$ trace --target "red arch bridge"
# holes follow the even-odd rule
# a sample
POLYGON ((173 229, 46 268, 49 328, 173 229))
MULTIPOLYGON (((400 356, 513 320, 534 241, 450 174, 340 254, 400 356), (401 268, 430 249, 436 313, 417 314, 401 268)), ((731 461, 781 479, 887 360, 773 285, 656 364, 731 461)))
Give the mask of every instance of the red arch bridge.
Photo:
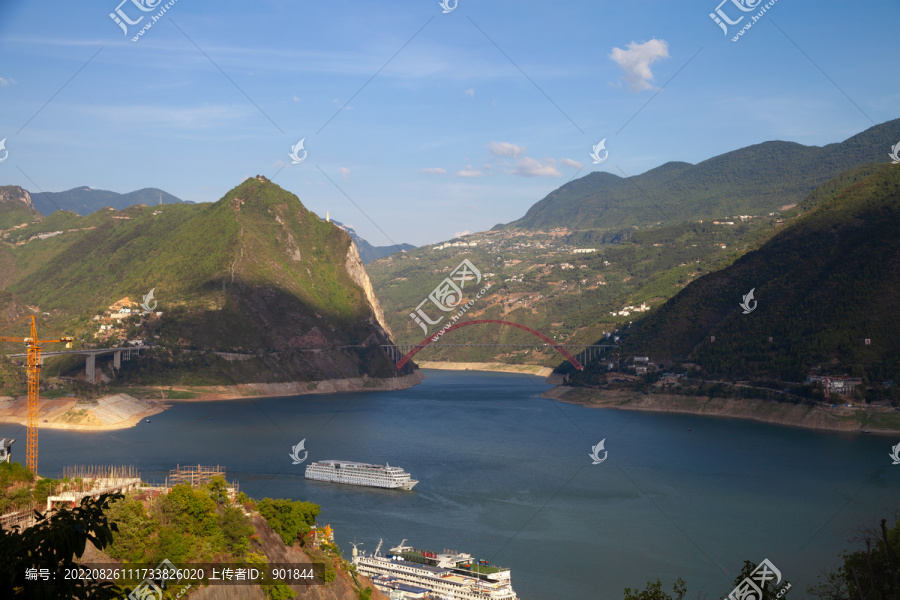
MULTIPOLYGON (((559 344, 546 336, 535 330, 520 324, 508 321, 489 319, 476 319, 455 324, 446 329, 436 331, 416 345, 386 345, 382 346, 396 363, 398 370, 402 369, 409 360, 420 351, 426 348, 445 334, 462 327, 480 324, 496 324, 514 327, 527 332, 539 338, 545 342, 539 346, 553 348, 568 360, 578 370, 582 370, 584 364, 600 356, 604 348, 613 348, 613 344, 606 345, 600 344, 591 345, 559 344)), ((534 348, 537 344, 451 344, 439 343, 433 347, 487 347, 534 348)))

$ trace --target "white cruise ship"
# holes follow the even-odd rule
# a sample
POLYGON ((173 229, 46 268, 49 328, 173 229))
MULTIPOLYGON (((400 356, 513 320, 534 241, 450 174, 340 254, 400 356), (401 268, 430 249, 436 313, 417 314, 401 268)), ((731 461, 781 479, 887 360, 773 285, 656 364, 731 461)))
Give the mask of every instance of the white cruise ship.
POLYGON ((392 467, 388 464, 384 465, 377 465, 347 461, 327 460, 310 463, 306 468, 305 475, 307 479, 355 485, 395 489, 411 490, 419 481, 411 479, 410 474, 398 467, 392 467))
POLYGON ((353 548, 352 561, 360 573, 372 578, 373 582, 381 591, 394 597, 424 597, 412 591, 427 590, 431 593, 426 597, 449 598, 456 600, 517 600, 517 596, 511 585, 510 569, 490 565, 485 561, 477 561, 469 554, 446 550, 442 553, 436 553, 407 546, 404 539, 399 546, 391 549, 387 557, 379 556, 380 543, 374 554, 368 555, 353 548))

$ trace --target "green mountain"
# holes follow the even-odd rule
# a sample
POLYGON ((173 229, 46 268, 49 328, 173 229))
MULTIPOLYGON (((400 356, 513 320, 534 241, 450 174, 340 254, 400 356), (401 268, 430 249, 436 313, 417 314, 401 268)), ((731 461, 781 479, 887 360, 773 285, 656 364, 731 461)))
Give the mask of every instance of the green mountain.
MULTIPOLYGON (((858 376, 868 381, 895 380, 900 373, 900 248, 900 167, 893 165, 873 165, 845 173, 817 189, 798 208, 810 210, 756 250, 747 253, 728 267, 698 279, 632 328, 620 349, 623 354, 647 355, 665 365, 678 365, 686 362, 698 365, 709 379, 802 381, 811 369, 821 374, 858 376), (748 314, 739 304, 752 289, 754 301, 747 303, 748 314)), ((591 378, 591 370, 579 377, 591 378)))
MULTIPOLYGON (((474 299, 480 288, 488 282, 493 286, 466 311, 465 319, 501 319, 530 327, 563 344, 591 344, 606 332, 610 332, 641 316, 641 304, 655 308, 684 288, 692 280, 726 266, 785 226, 791 215, 773 214, 733 221, 708 221, 630 229, 615 243, 580 244, 580 234, 504 230, 472 234, 449 243, 421 247, 372 262, 367 268, 398 344, 416 344, 438 331, 455 312, 441 312, 427 297, 465 258, 483 274, 482 283, 464 288, 461 306, 474 299), (443 316, 442 322, 427 327, 427 332, 409 316, 424 302, 423 309, 433 321, 443 316)), ((456 330, 415 357, 420 360, 479 361, 556 365, 559 356, 535 337, 511 327, 488 325, 456 330), (521 348, 490 346, 496 344, 530 344, 521 348)))
POLYGON ((11 267, 0 294, 0 313, 15 317, 8 309, 14 301, 45 313, 45 319, 53 329, 77 335, 77 345, 113 345, 127 338, 142 338, 161 348, 132 375, 134 381, 172 380, 216 382, 262 382, 393 375, 395 370, 380 345, 390 342, 390 334, 355 247, 344 231, 307 210, 296 197, 260 176, 246 180, 215 203, 132 207, 121 211, 103 210, 84 217, 60 211, 32 225, 13 231, 10 241, 0 246, 0 262, 11 267), (139 302, 153 289, 153 300, 147 303, 163 316, 133 315, 109 333, 98 329, 109 306, 125 298, 139 302), (257 359, 227 362, 214 352, 257 354, 257 359))
POLYGON ((111 191, 95 189, 85 186, 61 192, 42 192, 33 196, 34 206, 42 214, 48 216, 58 210, 70 211, 82 216, 88 215, 104 207, 109 207, 119 210, 140 204, 152 206, 164 204, 189 203, 164 191, 154 188, 146 188, 123 194, 111 191))
POLYGON ((873 127, 842 142, 816 147, 781 141, 770 141, 722 154, 695 165, 679 162, 668 163, 640 175, 625 178, 605 172, 594 172, 560 187, 532 206, 522 218, 494 229, 549 230, 560 226, 576 230, 613 229, 660 222, 669 223, 731 215, 768 213, 798 202, 819 185, 842 172, 868 164, 885 162, 890 148, 900 137, 900 118, 873 127))

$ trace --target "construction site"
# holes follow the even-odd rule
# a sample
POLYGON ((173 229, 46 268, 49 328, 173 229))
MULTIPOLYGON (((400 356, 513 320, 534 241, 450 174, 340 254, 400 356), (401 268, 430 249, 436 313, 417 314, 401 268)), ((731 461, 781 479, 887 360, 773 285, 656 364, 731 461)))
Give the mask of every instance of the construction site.
POLYGON ((60 508, 73 508, 79 505, 83 499, 89 497, 95 499, 104 494, 124 494, 128 492, 137 491, 151 498, 170 492, 175 485, 184 484, 196 487, 207 485, 219 476, 226 481, 225 492, 230 500, 235 500, 239 491, 238 482, 227 482, 225 467, 196 465, 184 466, 179 465, 170 471, 162 482, 146 482, 134 466, 92 465, 64 467, 61 478, 53 481, 50 492, 43 503, 34 502, 0 516, 0 529, 11 529, 17 527, 21 530, 36 524, 37 514, 60 508))

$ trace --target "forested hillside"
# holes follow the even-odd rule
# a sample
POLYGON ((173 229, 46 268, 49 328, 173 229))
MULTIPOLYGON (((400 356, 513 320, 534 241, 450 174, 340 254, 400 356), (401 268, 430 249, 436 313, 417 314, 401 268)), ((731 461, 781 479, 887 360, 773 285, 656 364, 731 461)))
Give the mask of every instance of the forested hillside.
POLYGON ((295 196, 261 177, 248 179, 216 203, 133 207, 120 211, 108 209, 84 217, 61 211, 28 226, 5 231, 0 261, 5 266, 0 293, 0 312, 7 320, 35 313, 54 329, 75 335, 78 348, 122 344, 127 339, 141 339, 159 348, 151 353, 155 359, 127 365, 126 374, 139 382, 161 379, 199 383, 263 382, 394 375, 393 366, 379 346, 390 339, 361 263, 346 232, 308 211, 295 196), (127 298, 134 313, 113 323, 109 320, 109 306, 127 298), (243 353, 248 360, 227 362, 208 352, 243 353), (138 310, 138 302, 153 289, 152 312, 138 310), (100 329, 102 323, 110 323, 109 330, 100 329))
POLYGON ((709 377, 802 381, 811 369, 823 374, 850 375, 869 381, 895 380, 900 371, 900 247, 900 169, 895 165, 874 165, 846 173, 821 187, 802 204, 815 207, 758 249, 743 256, 728 268, 701 277, 649 316, 635 324, 620 349, 625 354, 645 354, 666 365, 695 362, 709 377), (739 304, 752 288, 755 302, 750 302, 748 315, 739 304))

